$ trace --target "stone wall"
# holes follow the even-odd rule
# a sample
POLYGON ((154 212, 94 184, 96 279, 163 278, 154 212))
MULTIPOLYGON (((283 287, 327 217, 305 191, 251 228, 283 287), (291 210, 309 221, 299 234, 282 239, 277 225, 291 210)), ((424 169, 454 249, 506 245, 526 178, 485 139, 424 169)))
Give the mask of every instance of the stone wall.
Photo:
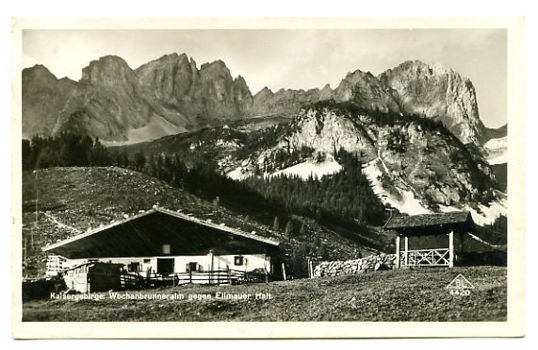
POLYGON ((370 271, 393 269, 395 265, 396 255, 394 254, 385 254, 381 253, 380 255, 372 255, 362 258, 343 261, 325 261, 317 264, 314 269, 314 277, 335 276, 341 275, 358 274, 370 271))

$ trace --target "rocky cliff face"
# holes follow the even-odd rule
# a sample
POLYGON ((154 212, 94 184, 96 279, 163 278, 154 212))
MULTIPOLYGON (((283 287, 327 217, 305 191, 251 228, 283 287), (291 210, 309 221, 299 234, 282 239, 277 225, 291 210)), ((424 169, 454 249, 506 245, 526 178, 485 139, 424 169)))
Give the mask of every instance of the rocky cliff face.
POLYGON ((24 105, 23 112, 23 129, 27 135, 42 134, 48 135, 64 131, 86 134, 108 141, 129 142, 135 136, 139 142, 188 130, 194 130, 211 124, 216 120, 244 117, 252 104, 252 96, 244 79, 240 76, 234 79, 225 64, 221 61, 204 64, 198 69, 195 62, 184 55, 171 54, 146 64, 133 71, 122 58, 115 56, 106 56, 92 62, 83 69, 81 80, 77 83, 70 81, 59 81, 43 67, 24 71, 23 86, 24 105), (45 117, 41 116, 43 108, 47 111, 45 117))
POLYGON ((136 82, 135 74, 123 59, 115 56, 106 56, 90 63, 82 72, 82 77, 67 102, 65 108, 61 111, 54 130, 56 132, 66 131, 94 136, 104 140, 125 139, 128 130, 144 126, 149 122, 153 112, 149 105, 145 102, 136 82))
POLYGON ((416 115, 441 121, 446 127, 464 143, 478 144, 486 140, 484 134, 486 130, 479 118, 478 106, 474 87, 470 81, 452 70, 446 69, 439 65, 430 65, 417 61, 408 61, 393 69, 388 70, 376 77, 369 72, 355 71, 347 74, 337 87, 333 90, 327 86, 322 89, 300 90, 281 90, 275 93, 266 88, 260 91, 254 98, 254 104, 250 114, 262 115, 276 113, 292 115, 298 112, 302 106, 324 100, 333 100, 337 102, 349 102, 365 110, 399 113, 403 115, 416 115))
POLYGON ((322 100, 332 98, 332 91, 328 85, 321 90, 316 88, 315 89, 305 90, 281 89, 275 92, 266 87, 261 90, 254 96, 252 107, 248 110, 248 114, 252 116, 260 116, 283 115, 291 117, 299 111, 303 105, 311 104, 322 100))
POLYGON ((406 62, 375 77, 371 73, 358 70, 348 74, 334 90, 327 85, 321 89, 300 90, 284 89, 274 92, 265 87, 253 97, 244 79, 240 76, 233 78, 223 61, 203 64, 199 69, 195 61, 184 54, 170 54, 145 64, 133 71, 121 57, 107 56, 92 62, 84 69, 82 78, 78 83, 65 79, 58 80, 42 66, 23 71, 23 131, 25 135, 48 134, 63 131, 89 134, 106 141, 135 142, 198 129, 216 124, 223 120, 260 116, 281 115, 293 118, 303 106, 326 100, 350 103, 364 110, 397 113, 405 116, 416 115, 441 121, 447 128, 463 142, 479 146, 488 139, 487 130, 480 121, 474 88, 471 82, 450 69, 415 61, 406 62))
POLYGON ((36 66, 22 70, 22 123, 23 137, 30 137, 34 135, 50 136, 57 121, 59 111, 63 109, 69 97, 76 87, 76 82, 67 78, 57 79, 48 69, 41 65, 36 66))
POLYGON ((364 164, 364 172, 372 183, 376 194, 386 203, 406 213, 413 214, 463 209, 472 211, 476 221, 480 223, 492 222, 498 214, 505 211, 504 197, 486 160, 471 153, 466 146, 443 126, 427 123, 423 118, 400 116, 394 113, 389 119, 360 114, 355 114, 336 103, 335 107, 311 108, 300 112, 274 146, 258 149, 243 159, 234 159, 226 155, 225 170, 231 177, 238 178, 265 172, 268 177, 274 172, 294 175, 293 170, 311 166, 314 173, 318 160, 335 159, 334 155, 341 149, 359 155, 364 164), (301 154, 297 164, 279 163, 281 153, 290 154, 301 154))
POLYGON ((419 61, 407 61, 395 68, 382 73, 379 78, 386 86, 396 91, 395 97, 403 114, 415 114, 439 120, 455 135, 463 142, 478 144, 481 134, 484 130, 484 126, 480 120, 475 90, 472 82, 450 69, 445 68, 439 65, 428 65, 419 61))
POLYGON ((274 93, 266 87, 259 92, 254 97, 254 103, 252 108, 249 112, 253 115, 261 115, 282 114, 292 116, 300 111, 303 106, 326 100, 334 100, 338 102, 350 102, 359 107, 368 110, 386 112, 401 112, 394 95, 395 91, 387 87, 377 78, 370 73, 357 70, 346 75, 334 90, 327 84, 321 89, 300 90, 282 89, 274 93))
POLYGON ((185 54, 179 55, 174 54, 164 56, 159 59, 146 64, 136 70, 137 81, 154 103, 169 111, 189 118, 189 126, 194 127, 211 119, 234 118, 242 117, 252 104, 252 96, 244 79, 240 76, 234 79, 231 75, 229 70, 222 61, 217 61, 203 65, 198 69, 194 60, 188 58, 185 54))
POLYGON ((366 73, 359 70, 354 71, 356 72, 348 73, 335 90, 332 97, 336 102, 351 102, 355 105, 366 110, 386 112, 392 112, 399 113, 400 109, 396 100, 394 91, 385 85, 377 78, 369 72, 366 73))

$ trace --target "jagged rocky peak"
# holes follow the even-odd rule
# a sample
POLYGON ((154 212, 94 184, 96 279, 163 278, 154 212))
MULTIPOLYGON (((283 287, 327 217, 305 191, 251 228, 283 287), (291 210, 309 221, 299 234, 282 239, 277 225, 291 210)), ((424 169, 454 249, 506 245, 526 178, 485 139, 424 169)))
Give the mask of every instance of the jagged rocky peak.
POLYGON ((379 110, 383 112, 400 112, 399 107, 391 91, 377 78, 369 72, 364 72, 360 70, 356 70, 347 74, 334 91, 334 100, 341 102, 345 102, 349 101, 362 108, 373 110, 379 110))
POLYGON ((145 88, 148 88, 150 93, 155 95, 156 98, 170 104, 177 104, 177 99, 182 96, 187 95, 199 78, 196 62, 185 54, 180 54, 175 53, 166 55, 145 64, 136 69, 136 73, 139 85, 145 88))
POLYGON ((387 86, 398 92, 395 96, 404 114, 415 114, 441 121, 444 125, 464 143, 478 144, 484 129, 482 122, 480 121, 475 89, 471 81, 451 69, 446 68, 439 64, 429 64, 419 61, 407 61, 394 68, 386 71, 379 75, 379 79, 387 86))
POLYGON ((57 80, 56 76, 49 71, 45 66, 40 64, 37 64, 33 66, 32 67, 23 69, 22 73, 23 77, 23 78, 28 77, 43 77, 43 79, 50 79, 57 80))
POLYGON ((260 98, 269 96, 273 96, 274 95, 273 91, 266 86, 264 87, 254 95, 254 98, 260 98))
POLYGON ((76 86, 76 82, 67 78, 58 79, 44 65, 37 65, 22 70, 22 131, 24 137, 30 137, 34 135, 50 136, 56 123, 59 111, 63 108, 76 86))
POLYGON ((118 56, 109 55, 90 62, 88 66, 82 69, 82 75, 81 82, 89 82, 93 84, 106 85, 113 85, 132 80, 134 76, 134 73, 125 60, 118 56))
POLYGON ((320 98, 320 100, 327 100, 331 98, 332 98, 333 92, 332 88, 331 88, 330 84, 326 84, 319 92, 320 98))
POLYGON ((85 134, 99 138, 106 141, 125 140, 130 130, 142 127, 150 121, 151 115, 151 109, 141 96, 134 72, 122 58, 117 56, 105 56, 91 62, 88 66, 82 69, 82 77, 66 103, 64 108, 59 111, 57 121, 54 127, 54 133, 65 131, 73 133, 85 134))
POLYGON ((275 92, 266 87, 253 96, 243 76, 232 77, 230 70, 222 60, 206 63, 198 68, 195 61, 184 53, 172 53, 160 57, 133 70, 120 56, 105 56, 91 62, 82 72, 82 79, 77 83, 67 79, 58 80, 45 67, 38 65, 23 71, 23 90, 26 94, 23 121, 24 133, 29 135, 48 130, 80 131, 109 140, 125 140, 130 136, 123 134, 147 126, 163 135, 213 125, 216 120, 254 116, 278 115, 292 117, 298 113, 302 107, 321 101, 333 99, 338 102, 348 102, 365 110, 397 113, 403 115, 415 114, 439 120, 464 143, 474 143, 480 146, 490 138, 479 118, 475 92, 472 83, 455 72, 440 65, 428 65, 419 61, 408 61, 377 76, 360 70, 348 73, 334 90, 328 84, 320 89, 280 89, 275 92), (50 106, 49 116, 41 121, 38 103, 47 105, 45 96, 41 102, 29 95, 30 90, 34 96, 56 95, 60 96, 50 106), (62 92, 49 91, 59 86, 62 92))
POLYGON ((207 71, 224 72, 231 76, 230 72, 224 61, 223 61, 219 59, 214 61, 205 63, 200 67, 200 71, 207 71))

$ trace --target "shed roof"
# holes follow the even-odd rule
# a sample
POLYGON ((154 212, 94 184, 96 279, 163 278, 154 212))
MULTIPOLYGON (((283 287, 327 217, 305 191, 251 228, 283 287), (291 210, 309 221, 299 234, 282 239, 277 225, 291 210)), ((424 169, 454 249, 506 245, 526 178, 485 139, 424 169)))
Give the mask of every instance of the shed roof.
POLYGON ((407 216, 395 216, 388 220, 384 227, 387 229, 397 229, 419 227, 423 227, 441 225, 461 224, 466 223, 472 223, 472 218, 469 212, 465 211, 455 211, 453 212, 426 214, 407 216))

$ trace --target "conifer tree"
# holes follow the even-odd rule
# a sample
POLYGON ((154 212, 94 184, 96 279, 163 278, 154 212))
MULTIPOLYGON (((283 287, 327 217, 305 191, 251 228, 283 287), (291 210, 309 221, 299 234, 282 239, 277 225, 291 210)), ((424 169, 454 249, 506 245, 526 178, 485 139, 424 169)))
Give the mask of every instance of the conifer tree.
POLYGON ((285 229, 285 233, 287 237, 292 237, 293 235, 293 224, 291 220, 288 220, 285 229))
POLYGON ((275 216, 273 222, 273 231, 278 231, 280 230, 280 226, 279 221, 277 216, 275 216))

